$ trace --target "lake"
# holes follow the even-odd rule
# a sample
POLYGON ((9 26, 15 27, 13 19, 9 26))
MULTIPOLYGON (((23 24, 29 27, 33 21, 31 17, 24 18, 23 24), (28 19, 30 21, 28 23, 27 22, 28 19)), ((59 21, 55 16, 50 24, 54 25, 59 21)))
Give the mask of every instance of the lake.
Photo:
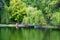
POLYGON ((0 40, 60 40, 60 30, 54 30, 54 29, 50 31, 48 30, 46 33, 45 31, 41 29, 37 29, 31 28, 32 29, 24 28, 19 28, 19 30, 16 30, 16 28, 10 28, 6 27, 6 28, 1 27, 0 30, 0 40))

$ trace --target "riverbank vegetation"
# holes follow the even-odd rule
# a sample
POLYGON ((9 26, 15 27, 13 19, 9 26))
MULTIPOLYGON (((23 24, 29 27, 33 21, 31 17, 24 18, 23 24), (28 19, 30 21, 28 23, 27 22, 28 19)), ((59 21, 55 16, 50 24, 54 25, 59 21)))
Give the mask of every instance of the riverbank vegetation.
POLYGON ((9 6, 7 4, 6 5, 4 5, 5 8, 4 8, 4 10, 7 10, 2 15, 4 15, 4 17, 1 18, 1 20, 3 20, 3 23, 10 23, 11 22, 11 23, 16 23, 18 21, 19 23, 22 23, 22 24, 34 24, 35 25, 35 24, 40 24, 40 25, 53 25, 53 26, 60 26, 60 18, 59 18, 60 17, 60 6, 59 6, 60 5, 60 0, 11 0, 9 1, 9 6), (7 20, 7 21, 4 22, 4 20, 7 20), (8 16, 4 14, 8 14, 8 16), (5 16, 7 16, 7 18, 5 16), (2 18, 4 18, 2 19, 2 18), (9 21, 8 20, 9 20, 9 21))

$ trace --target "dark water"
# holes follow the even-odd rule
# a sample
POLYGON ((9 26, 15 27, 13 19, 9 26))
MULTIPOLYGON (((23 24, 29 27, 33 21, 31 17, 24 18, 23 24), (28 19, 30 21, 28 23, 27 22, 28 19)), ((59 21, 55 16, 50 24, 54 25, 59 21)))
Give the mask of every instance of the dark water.
POLYGON ((0 40, 60 40, 60 31, 58 30, 51 30, 51 32, 48 31, 46 32, 41 29, 35 29, 31 28, 33 29, 21 28, 18 30, 17 30, 14 28, 0 28, 0 40))

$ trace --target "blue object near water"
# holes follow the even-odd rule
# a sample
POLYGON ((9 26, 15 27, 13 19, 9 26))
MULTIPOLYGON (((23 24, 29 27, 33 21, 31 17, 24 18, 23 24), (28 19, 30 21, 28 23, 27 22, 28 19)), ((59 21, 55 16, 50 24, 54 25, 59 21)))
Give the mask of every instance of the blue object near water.
POLYGON ((39 25, 35 25, 34 28, 36 29, 41 27, 39 25))

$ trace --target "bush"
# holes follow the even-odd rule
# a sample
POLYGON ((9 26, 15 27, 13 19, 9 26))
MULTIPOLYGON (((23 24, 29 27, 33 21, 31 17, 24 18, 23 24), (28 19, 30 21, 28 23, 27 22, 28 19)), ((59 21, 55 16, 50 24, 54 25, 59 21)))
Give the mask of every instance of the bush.
POLYGON ((25 16, 22 23, 25 24, 38 24, 45 25, 46 24, 46 20, 45 20, 41 10, 37 10, 37 8, 32 7, 28 6, 30 7, 27 7, 26 12, 27 15, 25 16))
POLYGON ((52 14, 51 21, 52 19, 51 23, 56 26, 60 26, 60 12, 56 12, 52 14))
POLYGON ((21 22, 25 13, 26 8, 26 4, 20 0, 10 0, 10 4, 9 8, 10 14, 10 19, 12 19, 12 20, 21 22))

